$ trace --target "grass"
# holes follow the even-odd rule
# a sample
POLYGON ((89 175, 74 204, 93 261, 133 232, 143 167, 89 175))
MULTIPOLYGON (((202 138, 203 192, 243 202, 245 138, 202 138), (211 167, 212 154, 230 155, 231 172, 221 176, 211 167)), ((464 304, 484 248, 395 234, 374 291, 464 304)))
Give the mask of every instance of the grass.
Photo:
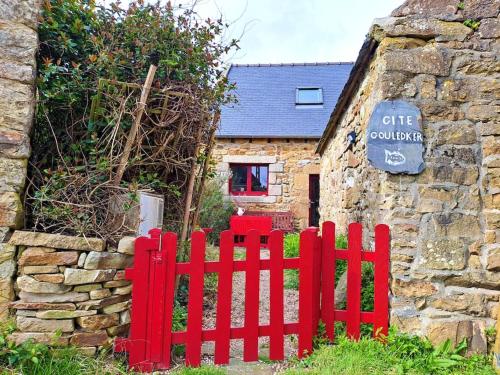
POLYGON ((203 367, 195 368, 191 368, 183 367, 179 369, 172 372, 172 374, 181 375, 224 375, 227 373, 225 369, 216 367, 214 366, 201 366, 203 367))
POLYGON ((487 356, 475 355, 465 358, 463 354, 466 348, 464 342, 454 347, 448 341, 437 347, 433 347, 428 340, 404 334, 399 334, 392 331, 385 343, 364 337, 357 342, 351 341, 344 337, 340 337, 335 345, 324 345, 315 350, 312 355, 301 361, 296 361, 284 374, 289 375, 300 374, 306 372, 310 374, 355 375, 362 374, 398 374, 421 375, 427 374, 444 375, 495 375, 491 362, 491 358, 487 356))
MULTIPOLYGON (((437 347, 432 346, 428 340, 392 331, 383 342, 364 337, 357 342, 351 341, 340 335, 334 345, 328 345, 321 339, 316 339, 316 348, 312 355, 302 360, 292 359, 285 363, 284 375, 290 375, 306 373, 311 374, 353 375, 364 374, 382 374, 393 375, 397 374, 420 375, 495 375, 489 356, 474 355, 469 357, 463 355, 466 350, 465 342, 453 347, 449 340, 437 347)), ((25 375, 83 375, 87 374, 104 375, 133 374, 127 371, 125 357, 114 358, 109 352, 103 351, 96 357, 88 357, 79 352, 77 348, 71 347, 52 349, 45 345, 33 343, 29 341, 17 346, 7 340, 7 335, 14 329, 11 322, 0 325, 0 374, 25 375)), ((227 368, 211 366, 203 366, 199 368, 181 367, 171 370, 171 374, 184 375, 221 375, 227 373, 227 368)), ((266 357, 262 357, 261 362, 269 363, 266 357)))
MULTIPOLYGON (((9 374, 52 375, 69 375, 100 374, 104 375, 111 374, 127 374, 126 368, 126 364, 122 361, 111 359, 108 353, 103 352, 96 358, 86 356, 77 351, 78 349, 71 347, 60 349, 50 349, 45 347, 42 353, 38 354, 37 361, 30 360, 19 362, 13 365, 4 362, 0 367, 0 374, 9 374)), ((34 344, 29 345, 34 346, 34 344)))

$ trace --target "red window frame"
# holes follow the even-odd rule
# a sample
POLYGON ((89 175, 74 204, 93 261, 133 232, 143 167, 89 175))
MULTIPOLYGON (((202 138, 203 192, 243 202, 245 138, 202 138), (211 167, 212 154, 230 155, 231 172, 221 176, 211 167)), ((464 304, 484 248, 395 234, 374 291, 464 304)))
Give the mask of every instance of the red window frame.
POLYGON ((232 176, 229 180, 229 194, 237 196, 267 196, 269 188, 269 164, 252 164, 230 163, 230 171, 234 167, 245 167, 247 170, 247 181, 246 183, 247 191, 242 192, 232 191, 232 176), (252 167, 267 167, 267 185, 265 191, 251 191, 252 175, 252 167))

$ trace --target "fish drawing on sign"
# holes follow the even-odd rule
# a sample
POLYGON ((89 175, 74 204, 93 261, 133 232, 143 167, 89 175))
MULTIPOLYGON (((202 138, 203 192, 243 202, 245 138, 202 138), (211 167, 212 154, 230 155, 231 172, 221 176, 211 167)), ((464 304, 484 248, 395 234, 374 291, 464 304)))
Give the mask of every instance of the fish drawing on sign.
POLYGON ((401 153, 397 151, 392 152, 386 149, 385 150, 385 162, 390 165, 395 166, 401 165, 405 163, 407 161, 406 160, 405 156, 401 153))

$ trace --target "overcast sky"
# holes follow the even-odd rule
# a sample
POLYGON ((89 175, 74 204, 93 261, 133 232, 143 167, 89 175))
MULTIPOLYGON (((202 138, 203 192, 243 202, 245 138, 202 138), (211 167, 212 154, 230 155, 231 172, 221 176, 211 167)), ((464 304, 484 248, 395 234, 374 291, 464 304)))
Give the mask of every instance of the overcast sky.
MULTIPOLYGON (((374 18, 388 16, 393 9, 402 4, 404 0, 199 0, 198 12, 203 19, 207 17, 216 18, 220 13, 232 24, 228 32, 227 38, 241 38, 240 51, 230 58, 231 63, 273 63, 343 61, 354 61, 365 37, 374 18)), ((171 2, 175 4, 192 2, 189 0, 171 2)))

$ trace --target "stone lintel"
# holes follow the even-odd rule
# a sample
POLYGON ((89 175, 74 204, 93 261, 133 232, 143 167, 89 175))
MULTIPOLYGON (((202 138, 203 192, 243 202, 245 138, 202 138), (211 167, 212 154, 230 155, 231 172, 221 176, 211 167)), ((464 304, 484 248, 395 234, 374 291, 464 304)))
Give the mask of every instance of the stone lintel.
POLYGON ((271 164, 276 163, 277 158, 274 156, 251 155, 224 155, 222 161, 225 163, 240 163, 251 164, 249 163, 256 164, 271 164))

